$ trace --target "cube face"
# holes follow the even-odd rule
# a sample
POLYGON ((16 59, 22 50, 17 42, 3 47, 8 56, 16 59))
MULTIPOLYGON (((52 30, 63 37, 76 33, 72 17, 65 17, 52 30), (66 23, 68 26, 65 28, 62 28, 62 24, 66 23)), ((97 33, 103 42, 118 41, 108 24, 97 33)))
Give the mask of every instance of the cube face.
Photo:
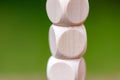
POLYGON ((78 80, 85 80, 86 74, 86 63, 83 57, 81 60, 81 63, 79 65, 78 76, 78 80))
POLYGON ((85 63, 83 58, 79 59, 69 60, 63 60, 55 58, 56 57, 51 57, 48 62, 47 68, 47 72, 48 80, 84 80, 86 67, 85 68, 85 63))
POLYGON ((60 64, 60 62, 55 64, 54 64, 49 71, 48 75, 49 73, 48 77, 50 77, 47 79, 52 80, 75 80, 75 74, 71 67, 70 66, 66 64, 61 62, 60 64), (70 77, 69 78, 69 76, 70 76, 70 77))
POLYGON ((61 17, 62 17, 63 11, 64 10, 60 7, 62 7, 59 1, 60 0, 47 0, 46 8, 48 15, 49 19, 53 22, 55 23, 59 22, 61 17))
POLYGON ((69 19, 67 20, 71 20, 69 21, 75 24, 79 24, 83 23, 86 19, 88 15, 89 11, 89 5, 88 0, 71 0, 69 4, 68 5, 66 10, 68 10, 66 12, 69 19))
POLYGON ((75 58, 79 58, 84 54, 86 50, 87 40, 86 30, 84 26, 84 25, 77 27, 63 27, 52 25, 50 29, 49 35, 50 33, 49 38, 50 48, 53 55, 54 56, 58 58, 68 58, 70 59, 75 58))
POLYGON ((47 2, 46 7, 48 16, 52 23, 56 24, 57 25, 63 26, 74 25, 78 25, 83 23, 86 19, 88 15, 89 11, 89 7, 88 0, 47 0, 47 2))

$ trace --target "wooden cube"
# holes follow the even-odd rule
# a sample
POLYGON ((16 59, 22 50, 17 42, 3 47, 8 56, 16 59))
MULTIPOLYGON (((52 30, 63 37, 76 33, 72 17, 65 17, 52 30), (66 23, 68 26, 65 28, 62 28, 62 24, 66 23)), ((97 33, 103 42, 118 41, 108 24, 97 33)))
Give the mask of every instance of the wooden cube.
POLYGON ((72 25, 70 26, 75 25, 79 25, 83 23, 86 19, 88 15, 89 11, 89 5, 88 0, 47 0, 46 8, 48 16, 52 23, 57 24, 55 25, 65 26, 72 25))
POLYGON ((85 80, 86 67, 85 62, 83 58, 79 59, 67 60, 63 60, 52 57, 51 56, 48 62, 47 69, 47 74, 48 80, 85 80))
POLYGON ((50 27, 49 35, 49 39, 50 47, 53 57, 54 56, 58 58, 65 59, 71 59, 78 58, 82 57, 86 50, 87 44, 87 39, 86 30, 84 26, 85 25, 71 27, 66 26, 68 27, 64 27, 53 25, 50 27))

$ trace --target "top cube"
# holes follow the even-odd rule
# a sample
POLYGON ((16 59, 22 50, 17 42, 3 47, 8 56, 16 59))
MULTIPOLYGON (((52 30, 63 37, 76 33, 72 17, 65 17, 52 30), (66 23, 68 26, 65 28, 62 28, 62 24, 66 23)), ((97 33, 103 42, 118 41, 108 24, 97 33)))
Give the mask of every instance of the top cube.
POLYGON ((60 26, 74 26, 82 24, 86 19, 88 15, 89 11, 89 4, 88 0, 47 0, 47 2, 46 7, 48 16, 52 23, 60 26))

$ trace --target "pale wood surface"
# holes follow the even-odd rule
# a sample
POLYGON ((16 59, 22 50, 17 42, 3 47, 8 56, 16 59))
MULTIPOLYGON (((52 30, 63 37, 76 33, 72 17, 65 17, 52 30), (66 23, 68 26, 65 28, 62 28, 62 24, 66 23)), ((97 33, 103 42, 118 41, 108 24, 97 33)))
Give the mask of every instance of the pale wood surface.
POLYGON ((86 68, 85 63, 83 58, 79 59, 68 60, 64 60, 58 59, 54 57, 50 57, 49 62, 48 60, 47 71, 48 80, 84 80, 85 76, 85 74, 86 68))
POLYGON ((78 77, 78 80, 85 80, 86 76, 86 63, 84 59, 85 58, 82 58, 80 64, 79 63, 78 75, 77 73, 78 77))
POLYGON ((47 0, 46 8, 48 16, 52 23, 55 23, 53 24, 64 26, 69 25, 73 26, 71 25, 79 25, 83 23, 86 19, 88 15, 89 11, 89 5, 88 0, 47 0))
POLYGON ((84 26, 84 25, 79 26, 75 27, 64 27, 53 25, 50 27, 49 35, 49 39, 50 47, 52 55, 58 58, 63 59, 73 59, 80 58, 85 53, 87 45, 87 37, 86 30, 84 26))

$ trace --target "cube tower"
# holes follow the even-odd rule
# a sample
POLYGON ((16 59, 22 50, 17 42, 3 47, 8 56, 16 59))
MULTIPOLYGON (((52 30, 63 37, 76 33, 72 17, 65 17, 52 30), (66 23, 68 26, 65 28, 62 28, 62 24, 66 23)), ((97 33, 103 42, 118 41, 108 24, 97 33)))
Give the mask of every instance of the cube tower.
POLYGON ((49 59, 47 67, 47 76, 48 80, 85 80, 86 66, 83 56, 85 54, 87 46, 87 36, 85 27, 83 24, 85 21, 88 15, 89 11, 89 4, 88 0, 47 0, 46 8, 48 16, 51 22, 53 23, 50 28, 49 33, 49 42, 50 48, 52 55, 49 59))

